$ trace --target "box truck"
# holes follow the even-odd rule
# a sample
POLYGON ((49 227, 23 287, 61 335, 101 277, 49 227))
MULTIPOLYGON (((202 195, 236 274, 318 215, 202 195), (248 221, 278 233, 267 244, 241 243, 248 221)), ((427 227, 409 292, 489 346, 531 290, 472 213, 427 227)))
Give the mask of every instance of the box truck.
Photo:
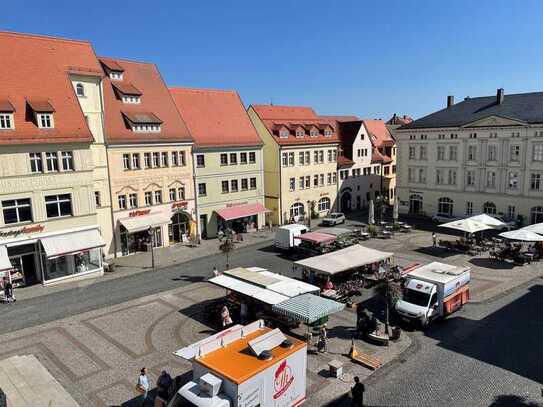
POLYGON ((295 239, 295 237, 305 233, 310 230, 307 226, 299 224, 287 224, 289 225, 280 226, 277 230, 275 235, 274 244, 275 247, 280 250, 289 250, 296 246, 297 246, 302 242, 298 239, 295 239))
POLYGON ((418 322, 424 329, 433 321, 439 318, 443 318, 461 308, 469 299, 470 268, 460 267, 436 262, 418 267, 407 273, 402 299, 396 303, 395 310, 404 321, 418 322))
POLYGON ((237 325, 178 351, 174 354, 192 362, 193 379, 178 390, 168 407, 192 406, 204 407, 294 407, 300 405, 306 400, 307 343, 285 335, 278 329, 266 328, 262 319, 245 326, 237 325))

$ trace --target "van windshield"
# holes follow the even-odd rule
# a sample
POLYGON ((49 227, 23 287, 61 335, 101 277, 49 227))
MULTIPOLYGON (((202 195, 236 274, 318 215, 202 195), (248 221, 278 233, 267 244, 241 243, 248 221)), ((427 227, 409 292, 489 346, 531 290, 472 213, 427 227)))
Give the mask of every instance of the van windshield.
POLYGON ((417 291, 410 289, 406 289, 403 294, 403 300, 406 302, 416 305, 425 307, 427 306, 429 302, 430 296, 428 293, 424 293, 419 291, 417 291))

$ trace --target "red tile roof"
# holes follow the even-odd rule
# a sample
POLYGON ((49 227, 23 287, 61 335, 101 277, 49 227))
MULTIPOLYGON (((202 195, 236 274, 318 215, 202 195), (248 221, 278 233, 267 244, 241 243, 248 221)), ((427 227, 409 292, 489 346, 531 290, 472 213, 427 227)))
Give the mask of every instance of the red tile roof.
POLYGON ((0 112, 14 112, 15 110, 14 106, 12 105, 10 101, 6 99, 7 100, 0 100, 0 112))
POLYGON ((340 155, 337 160, 338 166, 339 168, 343 168, 350 167, 353 165, 354 165, 354 161, 344 156, 340 155))
POLYGON ((247 146, 261 146, 262 142, 250 120, 242 102, 237 92, 226 90, 197 89, 174 87, 169 89, 181 115, 186 122, 194 138, 196 147, 224 147, 247 146))
POLYGON ((322 115, 319 117, 321 117, 333 120, 340 122, 348 122, 359 121, 361 120, 358 116, 354 115, 322 115))
POLYGON ((15 109, 14 118, 15 130, 0 131, 0 145, 15 144, 93 142, 93 138, 81 109, 68 74, 73 71, 83 74, 91 72, 95 75, 101 75, 101 68, 89 42, 6 32, 0 32, 0 100, 9 102, 15 109), (27 101, 33 104, 37 101, 46 102, 54 107, 54 129, 39 129, 34 121, 33 113, 27 101))
POLYGON ((405 115, 401 116, 394 114, 387 122, 386 124, 393 125, 403 125, 411 123, 414 120, 409 116, 405 115))
POLYGON ((390 146, 394 144, 394 140, 386 125, 383 120, 372 120, 364 119, 363 123, 370 137, 370 139, 375 147, 379 147, 387 145, 390 146))
POLYGON ((99 57, 106 66, 119 66, 124 69, 122 81, 112 80, 108 77, 104 78, 105 119, 106 130, 105 135, 107 142, 112 144, 125 143, 181 142, 192 142, 192 138, 186 125, 176 108, 175 104, 155 64, 99 57), (136 104, 124 103, 117 97, 112 85, 123 87, 127 85, 135 87, 141 94, 140 103, 136 104), (133 132, 126 121, 125 117, 131 120, 142 120, 146 123, 162 123, 160 132, 133 132))
POLYGON ((130 95, 141 96, 142 94, 135 86, 130 83, 126 83, 125 81, 117 81, 117 80, 111 82, 113 87, 119 92, 122 94, 126 95, 130 95))
POLYGON ((259 105, 252 105, 252 107, 264 124, 276 142, 280 145, 328 144, 337 143, 339 142, 337 129, 335 121, 327 118, 323 118, 317 115, 313 109, 309 107, 287 106, 259 105), (307 130, 304 137, 296 137, 294 129, 301 125, 307 130), (290 131, 289 137, 279 137, 279 131, 285 125, 290 131), (310 136, 309 130, 313 127, 319 128, 319 134, 314 137, 310 136), (331 137, 324 137, 324 131, 326 128, 330 128, 333 132, 331 137))
POLYGON ((124 72, 124 68, 119 64, 119 62, 113 59, 109 58, 102 57, 101 56, 100 61, 105 67, 111 71, 120 72, 124 72))
POLYGON ((30 107, 34 112, 39 113, 52 113, 56 111, 49 101, 42 100, 38 100, 30 99, 32 100, 27 100, 27 102, 30 107))

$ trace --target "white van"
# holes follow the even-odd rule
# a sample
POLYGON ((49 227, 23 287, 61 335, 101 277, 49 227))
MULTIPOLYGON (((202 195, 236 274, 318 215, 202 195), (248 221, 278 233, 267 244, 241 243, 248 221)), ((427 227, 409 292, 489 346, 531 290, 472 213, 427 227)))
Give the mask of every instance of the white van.
POLYGON ((298 245, 302 242, 298 239, 293 238, 309 231, 309 229, 307 226, 299 224, 290 224, 279 227, 275 235, 274 245, 277 249, 284 250, 289 250, 298 245))

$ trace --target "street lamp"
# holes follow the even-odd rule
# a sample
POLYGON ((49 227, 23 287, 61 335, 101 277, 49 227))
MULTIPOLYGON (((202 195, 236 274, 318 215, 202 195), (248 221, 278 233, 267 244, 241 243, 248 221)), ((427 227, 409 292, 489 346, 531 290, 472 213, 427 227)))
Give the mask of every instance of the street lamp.
POLYGON ((151 252, 152 268, 154 272, 155 270, 155 256, 154 252, 155 238, 152 227, 149 227, 148 231, 148 235, 150 242, 151 248, 150 246, 151 252))
POLYGON ((311 202, 309 199, 307 202, 307 225, 310 229, 311 225, 311 206, 311 202))

